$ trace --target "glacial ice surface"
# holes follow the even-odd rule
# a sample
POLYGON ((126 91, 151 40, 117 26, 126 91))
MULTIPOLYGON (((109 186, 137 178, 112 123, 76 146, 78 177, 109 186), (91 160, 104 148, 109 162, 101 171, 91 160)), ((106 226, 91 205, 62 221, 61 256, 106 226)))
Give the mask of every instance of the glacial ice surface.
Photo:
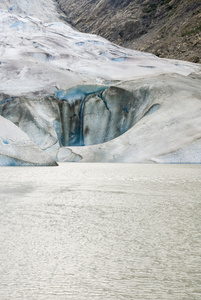
MULTIPOLYGON (((116 161, 133 162, 156 161, 158 157, 163 157, 164 161, 167 153, 176 153, 177 157, 181 157, 179 149, 192 149, 191 154, 198 151, 198 147, 188 148, 194 141, 200 138, 200 82, 196 76, 201 70, 200 65, 182 61, 161 59, 152 54, 136 51, 118 46, 96 35, 80 33, 72 28, 69 24, 62 22, 56 8, 56 2, 52 0, 17 0, 13 1, 1 0, 0 10, 0 113, 12 121, 28 134, 37 145, 57 159, 83 161, 116 161), (63 146, 79 145, 80 138, 87 147, 76 147, 71 151, 65 150, 63 146), (193 73, 193 78, 188 76, 193 73)), ((1 149, 15 149, 6 134, 2 139, 10 144, 1 143, 1 149)), ((176 156, 167 156, 171 161, 176 156)))

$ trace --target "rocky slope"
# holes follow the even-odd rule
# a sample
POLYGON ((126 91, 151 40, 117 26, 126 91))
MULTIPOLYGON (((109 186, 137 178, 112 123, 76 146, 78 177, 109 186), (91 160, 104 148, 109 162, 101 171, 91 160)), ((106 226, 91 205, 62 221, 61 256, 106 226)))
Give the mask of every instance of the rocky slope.
POLYGON ((4 164, 8 163, 4 157, 12 157, 9 153, 10 149, 18 155, 14 159, 27 157, 27 150, 33 158, 38 152, 36 145, 49 154, 57 161, 141 162, 181 162, 200 163, 200 155, 201 125, 200 121, 201 105, 201 87, 200 82, 201 66, 190 62, 162 59, 150 54, 136 51, 118 46, 96 35, 80 33, 61 21, 54 0, 43 1, 35 0, 29 3, 25 0, 9 1, 4 0, 0 16, 0 114, 3 118, 2 133, 0 137, 2 160, 4 164), (24 147, 15 149, 16 144, 20 144, 23 131, 35 145, 28 148, 24 147), (10 138, 5 125, 5 118, 14 124, 10 129, 14 137, 10 138), (43 13, 48 7, 52 8, 47 15, 43 13))
POLYGON ((66 14, 67 21, 81 31, 94 33, 102 36, 117 44, 137 50, 153 53, 160 57, 174 58, 182 60, 187 60, 201 64, 201 0, 114 0, 79 0, 75 1, 71 0, 57 0, 59 6, 66 14))

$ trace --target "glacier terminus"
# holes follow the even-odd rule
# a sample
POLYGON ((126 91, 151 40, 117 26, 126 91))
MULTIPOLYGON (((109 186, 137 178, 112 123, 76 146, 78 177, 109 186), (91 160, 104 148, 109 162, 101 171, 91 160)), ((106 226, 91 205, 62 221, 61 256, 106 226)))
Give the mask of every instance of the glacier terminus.
POLYGON ((63 14, 59 13, 56 1, 48 0, 40 0, 27 1, 23 0, 11 1, 2 0, 0 4, 0 111, 1 118, 0 140, 0 165, 55 164, 59 162, 108 162, 201 163, 200 151, 201 147, 201 65, 183 61, 158 58, 152 54, 127 49, 116 45, 96 35, 79 32, 66 23, 63 14), (4 141, 11 140, 9 145, 4 141))

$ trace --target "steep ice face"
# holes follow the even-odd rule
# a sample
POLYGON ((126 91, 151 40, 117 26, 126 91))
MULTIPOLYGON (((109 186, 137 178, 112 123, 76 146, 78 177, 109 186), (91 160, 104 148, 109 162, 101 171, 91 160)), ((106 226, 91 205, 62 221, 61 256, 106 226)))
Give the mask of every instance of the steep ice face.
POLYGON ((86 85, 82 86, 77 86, 65 91, 62 90, 58 91, 55 92, 56 97, 60 99, 61 100, 66 100, 69 104, 73 104, 76 100, 80 99, 84 99, 87 96, 94 93, 103 91, 105 89, 109 87, 107 86, 89 85, 86 85))
POLYGON ((86 98, 84 111, 83 128, 83 137, 84 145, 92 145, 107 142, 113 139, 118 137, 126 132, 140 120, 148 110, 153 100, 153 95, 152 88, 148 87, 143 87, 134 89, 130 91, 126 89, 116 86, 112 86, 109 88, 104 90, 103 92, 90 95, 86 98))
POLYGON ((151 90, 148 86, 131 92, 118 87, 113 87, 89 85, 87 86, 78 86, 66 91, 59 91, 54 95, 48 97, 37 99, 28 99, 25 97, 14 97, 9 99, 5 99, 0 102, 0 112, 2 116, 8 119, 17 125, 42 149, 52 152, 62 146, 80 146, 97 144, 106 142, 117 137, 125 132, 133 126, 146 112, 150 106, 152 99, 151 90))
POLYGON ((19 165, 17 166, 38 165, 56 165, 55 161, 48 155, 46 154, 31 141, 26 134, 22 131, 10 121, 0 116, 0 166, 12 166, 19 165))
POLYGON ((85 106, 86 97, 95 93, 99 93, 105 90, 108 86, 88 85, 85 86, 78 86, 66 91, 60 91, 56 92, 56 96, 63 102, 60 105, 61 118, 62 122, 62 126, 63 130, 61 143, 64 147, 69 145, 74 146, 85 146, 84 136, 85 106))
MULTIPOLYGON (((125 162, 180 162, 199 163, 201 134, 200 133, 201 119, 200 121, 201 104, 199 80, 188 77, 179 76, 175 75, 162 75, 133 81, 123 82, 109 87, 105 86, 79 86, 66 91, 59 91, 55 94, 38 98, 16 97, 4 98, 0 104, 0 113, 17 125, 39 146, 57 160, 62 161, 86 161, 125 162)), ((3 126, 4 135, 2 135, 1 149, 9 149, 11 140, 5 126, 3 126)), ((6 161, 2 156, 1 161, 6 161)))
POLYGON ((30 137, 33 142, 39 146, 44 150, 52 148, 55 149, 60 147, 59 142, 61 139, 62 130, 60 122, 60 112, 58 103, 57 99, 50 97, 39 99, 28 99, 24 97, 13 97, 9 99, 5 99, 0 102, 0 114, 4 117, 8 119, 18 126, 30 137))
MULTIPOLYGON (((125 114, 130 111, 129 102, 125 105, 123 98, 118 102, 121 93, 118 89, 124 90, 124 95, 129 92, 133 94, 133 99, 141 94, 142 98, 136 114, 132 116, 131 120, 136 122, 132 127, 123 134, 107 142, 97 145, 82 147, 69 147, 75 157, 82 157, 82 162, 139 162, 178 163, 200 163, 201 129, 201 93, 200 80, 193 80, 190 78, 181 76, 175 75, 165 75, 155 76, 134 81, 123 82, 114 88, 109 89, 104 92, 108 107, 111 111, 111 103, 114 103, 113 109, 115 121, 119 118, 124 122, 113 122, 113 126, 108 126, 110 134, 110 128, 114 133, 117 123, 119 128, 125 121, 118 104, 121 104, 125 110, 125 114)), ((103 137, 105 137, 107 120, 107 116, 102 113, 103 111, 99 99, 91 96, 90 101, 95 102, 88 107, 89 115, 92 119, 88 121, 90 134, 86 137, 87 139, 96 138, 104 132, 103 137), (95 124, 95 119, 97 122, 103 121, 99 126, 100 130, 98 130, 91 124, 95 124), (95 107, 94 111, 92 107, 95 107)), ((67 155, 65 160, 72 159, 72 155, 67 155)), ((85 115, 88 111, 85 107, 85 115)))

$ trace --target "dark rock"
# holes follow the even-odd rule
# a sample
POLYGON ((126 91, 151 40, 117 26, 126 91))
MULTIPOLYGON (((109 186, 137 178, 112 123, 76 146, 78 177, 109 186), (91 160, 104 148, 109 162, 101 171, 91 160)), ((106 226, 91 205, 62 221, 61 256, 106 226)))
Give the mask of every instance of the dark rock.
POLYGON ((157 55, 157 56, 185 60, 201 63, 201 45, 200 41, 201 33, 200 34, 201 26, 200 22, 201 14, 201 5, 200 0, 154 0, 150 1, 144 0, 129 0, 125 1, 119 0, 118 1, 80 0, 75 1, 71 0, 57 0, 59 6, 66 14, 66 20, 79 30, 85 32, 89 32, 101 35, 111 41, 126 47, 141 51, 150 52, 157 55), (182 51, 180 49, 181 45, 184 45, 182 51))

